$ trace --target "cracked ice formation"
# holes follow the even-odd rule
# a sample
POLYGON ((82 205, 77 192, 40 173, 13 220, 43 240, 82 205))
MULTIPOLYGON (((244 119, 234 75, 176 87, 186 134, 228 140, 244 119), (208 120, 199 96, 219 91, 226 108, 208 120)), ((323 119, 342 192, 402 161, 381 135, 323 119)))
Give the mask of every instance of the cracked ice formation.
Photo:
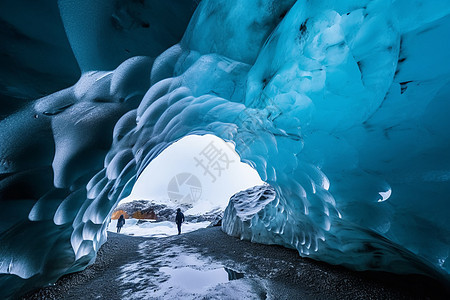
MULTIPOLYGON (((71 87, 31 102, 0 122, 0 194, 1 202, 0 285, 6 294, 44 284, 65 273, 80 270, 93 261, 96 252, 105 240, 108 216, 120 199, 128 195, 136 179, 148 163, 172 143, 189 134, 213 134, 225 140, 234 142, 242 160, 253 166, 270 186, 238 195, 231 200, 222 227, 228 233, 258 242, 279 244, 297 249, 301 255, 360 270, 384 270, 402 273, 424 273, 449 282, 450 228, 446 221, 450 212, 447 196, 450 192, 449 125, 450 68, 447 57, 450 47, 445 38, 450 35, 450 8, 445 1, 293 1, 205 1, 199 4, 180 42, 158 36, 158 29, 148 35, 152 45, 140 44, 138 37, 145 39, 146 24, 167 29, 171 19, 148 10, 144 18, 130 2, 117 1, 113 8, 105 1, 89 8, 85 16, 79 14, 69 1, 60 1, 59 6, 70 44, 83 73, 78 82, 71 87), (122 53, 129 45, 139 50, 136 56, 122 53), (94 35, 84 36, 87 28, 94 28, 94 35), (261 200, 260 193, 272 195, 261 200), (105 26, 108 33, 100 34, 105 26)), ((168 5, 167 11, 190 18, 190 5, 175 1, 168 5)), ((157 2, 145 1, 141 4, 150 9, 157 2)), ((181 20, 175 32, 185 29, 181 20)))

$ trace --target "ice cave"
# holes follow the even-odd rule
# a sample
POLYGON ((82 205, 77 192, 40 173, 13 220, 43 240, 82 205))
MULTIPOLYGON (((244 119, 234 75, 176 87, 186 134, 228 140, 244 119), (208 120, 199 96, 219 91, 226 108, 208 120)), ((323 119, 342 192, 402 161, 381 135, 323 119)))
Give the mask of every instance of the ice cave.
POLYGON ((137 178, 149 163, 170 145, 188 135, 213 135, 233 144, 242 161, 256 170, 263 181, 270 185, 270 197, 254 197, 255 191, 230 199, 221 228, 228 234, 258 243, 276 244, 298 250, 299 255, 356 270, 382 270, 390 272, 425 274, 450 285, 450 59, 450 6, 448 0, 347 0, 343 1, 269 0, 140 0, 59 1, 5 0, 0 2, 0 96, 0 296, 10 297, 52 282, 64 274, 82 270, 95 260, 98 249, 106 240, 106 228, 110 214, 120 200, 129 195, 137 178))

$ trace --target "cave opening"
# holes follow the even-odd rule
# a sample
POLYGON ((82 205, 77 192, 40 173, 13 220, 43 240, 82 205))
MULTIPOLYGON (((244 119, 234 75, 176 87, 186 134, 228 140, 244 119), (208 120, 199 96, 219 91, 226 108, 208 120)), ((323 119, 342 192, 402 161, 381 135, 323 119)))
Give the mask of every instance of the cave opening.
POLYGON ((121 199, 111 215, 111 222, 108 228, 109 231, 116 232, 117 219, 123 214, 126 221, 121 233, 134 236, 161 237, 177 234, 176 226, 174 220, 177 208, 181 209, 185 216, 184 233, 206 227, 211 224, 220 221, 231 196, 238 192, 264 183, 254 168, 245 163, 241 162, 240 156, 235 150, 234 144, 223 140, 213 135, 207 134, 205 135, 189 135, 172 144, 164 150, 146 166, 137 179, 129 196, 121 199))

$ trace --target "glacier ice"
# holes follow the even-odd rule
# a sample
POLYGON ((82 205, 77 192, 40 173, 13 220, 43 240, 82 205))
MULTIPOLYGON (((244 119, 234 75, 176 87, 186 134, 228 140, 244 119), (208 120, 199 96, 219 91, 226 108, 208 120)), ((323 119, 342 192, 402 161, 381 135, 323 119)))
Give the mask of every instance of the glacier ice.
MULTIPOLYGON (((223 231, 259 243, 278 244, 297 249, 301 255, 359 270, 383 270, 400 273, 422 273, 450 283, 450 227, 448 223, 450 184, 450 122, 447 115, 450 110, 450 64, 449 60, 450 8, 446 0, 427 1, 423 0, 273 1, 234 0, 230 1, 100 1, 94 5, 85 1, 79 6, 70 1, 60 0, 58 4, 60 14, 69 43, 82 73, 80 79, 70 87, 18 106, 10 105, 11 97, 18 100, 26 90, 20 81, 2 93, 2 119, 0 123, 0 258, 0 291, 8 296, 54 281, 63 274, 80 270, 94 261, 96 252, 105 240, 109 215, 119 200, 129 195, 136 179, 146 166, 168 146, 187 135, 212 134, 233 143, 242 160, 252 166, 268 185, 232 198, 224 218, 223 231)), ((27 60, 36 61, 41 56, 30 54, 27 60)), ((37 40, 42 34, 31 31, 30 35, 37 40)))

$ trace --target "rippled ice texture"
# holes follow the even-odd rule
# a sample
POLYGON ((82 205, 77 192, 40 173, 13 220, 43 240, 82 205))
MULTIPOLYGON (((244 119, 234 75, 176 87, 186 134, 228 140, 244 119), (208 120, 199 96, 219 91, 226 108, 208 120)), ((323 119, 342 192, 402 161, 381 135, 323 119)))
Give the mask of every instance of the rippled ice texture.
POLYGON ((148 163, 171 144, 189 134, 212 134, 235 144, 243 162, 250 164, 273 189, 273 201, 261 200, 261 191, 249 191, 238 200, 241 211, 235 211, 235 201, 231 201, 223 228, 228 233, 257 242, 278 244, 297 249, 301 255, 359 270, 384 270, 402 273, 424 273, 449 281, 450 226, 448 222, 450 185, 450 101, 450 42, 450 7, 447 0, 396 0, 300 1, 203 0, 190 16, 196 2, 173 1, 113 2, 104 1, 79 8, 69 0, 58 3, 66 34, 82 72, 81 78, 73 86, 24 105, 3 119, 0 124, 0 189, 2 222, 0 229, 0 286, 8 292, 43 284, 65 273, 80 270, 95 259, 95 253, 105 240, 109 214, 119 200, 129 194, 136 179, 148 163), (149 28, 161 30, 143 31, 149 19, 149 28), (177 36, 185 32, 178 44, 177 36))

